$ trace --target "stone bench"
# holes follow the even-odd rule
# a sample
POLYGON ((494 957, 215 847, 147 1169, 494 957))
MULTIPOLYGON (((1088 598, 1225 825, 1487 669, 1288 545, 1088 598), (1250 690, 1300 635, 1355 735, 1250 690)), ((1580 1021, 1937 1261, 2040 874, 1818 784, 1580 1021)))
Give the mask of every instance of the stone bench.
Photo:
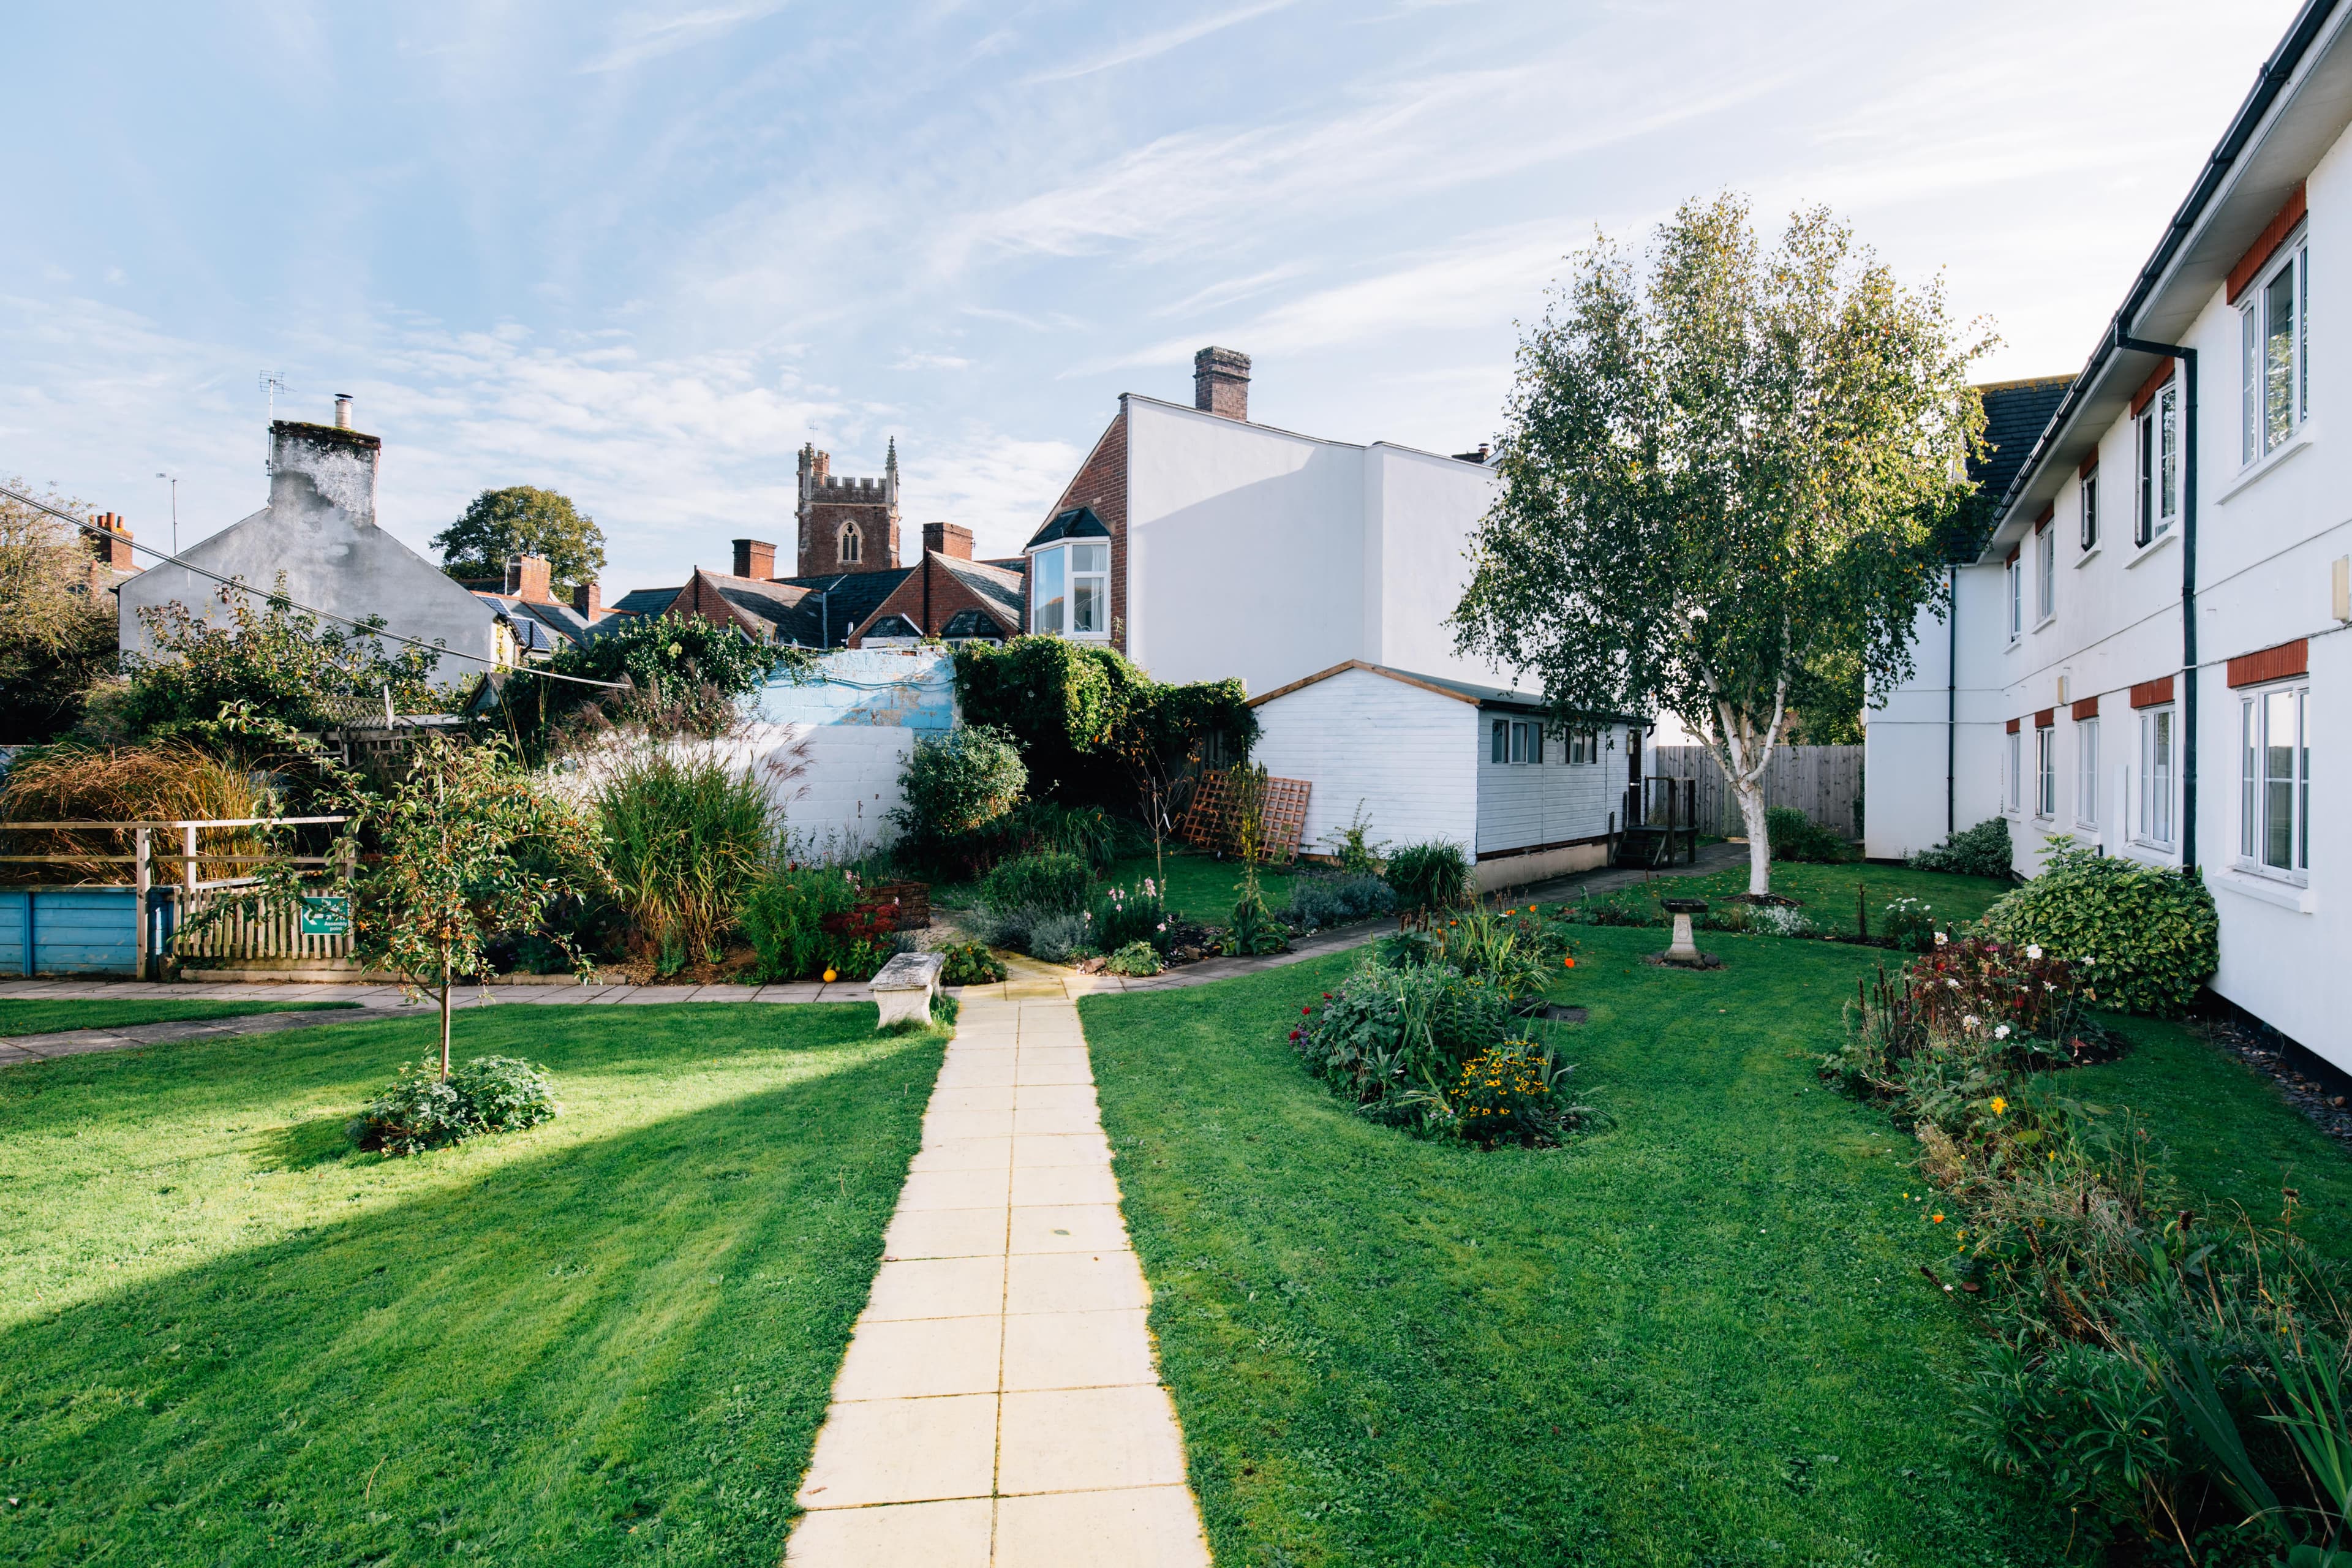
POLYGON ((931 1018, 930 1005, 945 963, 945 955, 934 952, 908 952, 892 956, 868 984, 878 1009, 877 1028, 887 1028, 897 1023, 909 1020, 928 1024, 931 1018))

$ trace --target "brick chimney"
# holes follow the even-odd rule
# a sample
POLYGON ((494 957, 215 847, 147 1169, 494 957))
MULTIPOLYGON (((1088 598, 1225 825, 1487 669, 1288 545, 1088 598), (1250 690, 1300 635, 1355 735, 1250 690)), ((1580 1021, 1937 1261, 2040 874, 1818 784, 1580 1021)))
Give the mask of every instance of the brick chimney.
POLYGON ((550 563, 547 559, 532 555, 509 556, 506 565, 504 592, 530 603, 552 604, 550 563))
POLYGON ((593 620, 604 613, 600 584, 592 580, 573 586, 572 601, 575 612, 584 619, 593 620))
POLYGON ((973 536, 970 529, 944 522, 933 522, 923 525, 923 546, 925 551, 964 560, 973 559, 973 536))
POLYGON ((1213 346, 1201 350, 1195 356, 1195 408, 1240 422, 1247 422, 1247 401, 1251 363, 1248 356, 1236 351, 1213 346))
POLYGON ((775 545, 771 542, 749 539, 738 539, 733 542, 734 561, 733 573, 734 576, 772 581, 775 576, 774 567, 775 545))
POLYGON ((97 565, 116 572, 127 573, 137 571, 129 526, 118 514, 108 512, 94 516, 90 521, 95 527, 110 531, 114 537, 99 534, 86 535, 97 565))

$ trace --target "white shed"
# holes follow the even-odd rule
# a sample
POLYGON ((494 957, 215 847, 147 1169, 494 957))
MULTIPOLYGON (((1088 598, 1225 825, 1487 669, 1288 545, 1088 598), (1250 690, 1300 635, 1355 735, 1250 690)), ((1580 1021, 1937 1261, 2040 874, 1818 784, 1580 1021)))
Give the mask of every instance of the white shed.
POLYGON ((1515 886, 1601 865, 1612 833, 1622 825, 1629 786, 1641 779, 1642 721, 1621 716, 1594 716, 1586 726, 1564 730, 1552 722, 1539 696, 1350 660, 1251 700, 1262 730, 1252 757, 1276 776, 1303 780, 1311 784, 1301 848, 1328 854, 1331 839, 1360 809, 1375 838, 1397 845, 1444 838, 1472 852, 1481 890, 1515 886))

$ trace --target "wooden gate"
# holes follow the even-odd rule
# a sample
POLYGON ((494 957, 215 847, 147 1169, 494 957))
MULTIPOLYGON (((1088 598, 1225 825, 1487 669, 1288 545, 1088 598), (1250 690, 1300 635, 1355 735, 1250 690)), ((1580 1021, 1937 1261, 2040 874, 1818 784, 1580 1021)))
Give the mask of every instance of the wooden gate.
MULTIPOLYGON (((1761 779, 1767 806, 1800 809, 1815 824, 1848 838, 1861 837, 1864 808, 1864 748, 1858 745, 1785 746, 1776 747, 1761 779)), ((1655 746, 1649 753, 1648 775, 1690 781, 1696 785, 1696 818, 1702 832, 1718 837, 1744 836, 1746 828, 1721 767, 1705 746, 1655 746)))

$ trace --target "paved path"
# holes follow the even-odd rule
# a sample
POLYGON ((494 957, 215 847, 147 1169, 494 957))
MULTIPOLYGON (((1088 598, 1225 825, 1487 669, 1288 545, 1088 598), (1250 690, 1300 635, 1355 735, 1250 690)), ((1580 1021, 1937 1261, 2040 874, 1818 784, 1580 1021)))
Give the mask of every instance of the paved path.
POLYGON ((1090 977, 1016 977, 1003 996, 968 995, 924 1121, 924 1137, 886 1238, 884 1259, 835 1384, 799 1501, 806 1509, 786 1552, 787 1568, 1204 1568, 1211 1561, 1186 1477, 1182 1441, 1145 1323, 1149 1292, 1128 1240, 1072 990, 1090 977))

